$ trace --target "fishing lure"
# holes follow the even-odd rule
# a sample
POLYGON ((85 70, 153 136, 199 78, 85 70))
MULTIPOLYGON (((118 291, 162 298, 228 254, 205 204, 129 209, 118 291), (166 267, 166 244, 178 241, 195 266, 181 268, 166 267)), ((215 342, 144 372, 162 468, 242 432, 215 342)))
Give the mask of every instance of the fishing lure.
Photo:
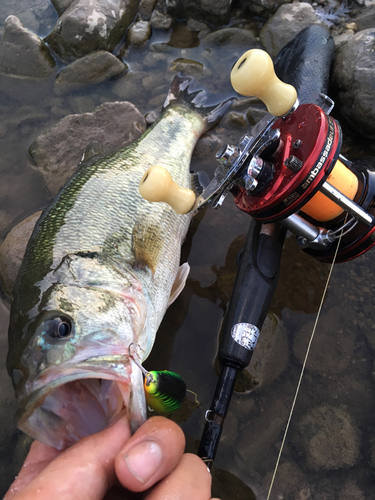
POLYGON ((148 371, 136 360, 134 358, 130 351, 131 345, 129 348, 129 355, 137 366, 141 369, 145 377, 144 384, 145 395, 147 404, 151 409, 161 413, 168 413, 178 410, 186 396, 186 385, 182 378, 176 373, 168 370, 158 371, 148 371))
POLYGON ((182 378, 177 373, 170 371, 165 370, 161 371, 155 371, 147 372, 145 379, 144 386, 147 405, 154 410, 159 412, 166 413, 176 411, 181 405, 186 396, 186 385, 182 378))

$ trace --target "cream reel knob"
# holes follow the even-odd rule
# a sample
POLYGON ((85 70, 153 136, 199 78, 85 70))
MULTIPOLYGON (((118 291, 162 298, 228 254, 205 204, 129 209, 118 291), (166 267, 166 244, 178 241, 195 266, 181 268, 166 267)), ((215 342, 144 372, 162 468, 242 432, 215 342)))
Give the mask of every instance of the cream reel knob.
POLYGON ((168 204, 179 214, 185 214, 189 212, 195 203, 196 196, 192 190, 183 188, 174 182, 168 170, 163 167, 157 166, 149 168, 143 176, 139 185, 139 191, 142 197, 148 201, 153 202, 164 202, 168 204))
POLYGON ((271 58, 266 52, 259 49, 252 49, 243 54, 234 66, 231 72, 231 82, 234 89, 240 94, 246 96, 255 96, 262 100, 266 106, 269 112, 275 116, 283 116, 293 107, 297 99, 297 93, 294 87, 279 80, 275 73, 273 63, 271 58))

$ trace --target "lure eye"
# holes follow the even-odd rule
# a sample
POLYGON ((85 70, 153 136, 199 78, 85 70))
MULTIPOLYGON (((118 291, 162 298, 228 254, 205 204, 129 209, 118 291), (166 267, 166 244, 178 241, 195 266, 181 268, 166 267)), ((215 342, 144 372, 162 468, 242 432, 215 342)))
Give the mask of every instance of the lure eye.
POLYGON ((69 337, 72 331, 72 327, 71 322, 67 317, 60 316, 46 321, 44 325, 44 329, 46 334, 53 338, 65 338, 69 337))

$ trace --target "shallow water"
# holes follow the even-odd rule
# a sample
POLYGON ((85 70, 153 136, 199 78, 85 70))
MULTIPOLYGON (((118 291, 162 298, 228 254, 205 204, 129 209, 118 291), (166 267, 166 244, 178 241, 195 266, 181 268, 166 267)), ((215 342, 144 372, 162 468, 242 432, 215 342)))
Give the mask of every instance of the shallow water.
MULTIPOLYGON (((375 327, 371 275, 374 271, 373 250, 354 261, 334 267, 328 293, 322 309, 322 319, 318 326, 276 479, 271 499, 317 499, 374 498, 375 488, 373 484, 374 392, 372 373, 375 343, 375 327), (299 452, 298 422, 307 411, 324 403, 346 409, 360 433, 360 456, 355 466, 336 470, 311 470, 299 452)), ((105 101, 130 100, 144 113, 159 109, 173 74, 169 67, 171 61, 181 57, 198 60, 206 68, 198 80, 219 99, 232 94, 229 82, 229 69, 247 47, 187 47, 198 40, 186 40, 183 26, 172 38, 173 45, 157 63, 150 55, 152 48, 132 49, 123 55, 133 73, 117 80, 60 98, 53 96, 52 83, 41 98, 38 88, 24 82, 23 91, 14 96, 12 88, 0 95, 0 177, 0 239, 16 223, 47 204, 50 198, 42 178, 29 165, 28 148, 34 138, 67 114, 90 111, 105 101), (151 87, 147 79, 151 74, 153 78, 151 87)), ((301 333, 301 328, 315 318, 328 274, 328 265, 319 263, 304 254, 290 236, 286 241, 279 284, 271 309, 280 318, 286 340, 286 360, 281 372, 273 382, 250 393, 234 395, 214 468, 229 472, 234 476, 216 473, 221 498, 251 498, 243 483, 253 490, 259 500, 266 498, 301 369, 298 352, 306 350, 308 335, 301 333)), ((191 265, 191 273, 185 290, 167 312, 147 367, 153 369, 170 369, 181 374, 190 389, 197 393, 201 406, 192 411, 182 425, 187 437, 188 449, 195 452, 204 424, 204 415, 210 404, 217 378, 214 367, 218 333, 225 305, 233 279, 233 266, 224 265, 229 248, 234 256, 241 247, 237 244, 247 231, 250 221, 229 198, 218 212, 208 207, 201 222, 194 222, 182 252, 191 265), (216 278, 213 266, 221 270, 221 279, 214 285, 216 278)), ((0 304, 1 380, 0 409, 0 493, 4 493, 22 464, 29 442, 16 428, 13 392, 5 369, 6 339, 9 306, 5 295, 0 304)), ((27 27, 44 36, 55 22, 56 16, 48 0, 29 1, 7 0, 0 5, 0 28, 8 14, 17 14, 27 27)), ((235 144, 245 130, 224 120, 214 133, 223 141, 235 144)), ((344 151, 348 157, 371 152, 370 143, 351 138, 348 134, 344 151)), ((216 166, 214 148, 211 155, 196 154, 192 161, 194 169, 206 169, 211 177, 216 166)), ((154 33, 151 44, 166 42, 171 38, 171 33, 154 33)))

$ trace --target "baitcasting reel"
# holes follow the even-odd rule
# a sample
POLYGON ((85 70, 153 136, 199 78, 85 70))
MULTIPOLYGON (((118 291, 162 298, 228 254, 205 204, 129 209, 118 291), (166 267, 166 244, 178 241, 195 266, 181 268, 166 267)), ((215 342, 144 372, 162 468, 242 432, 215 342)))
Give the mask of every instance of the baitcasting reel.
POLYGON ((234 195, 236 205, 255 219, 264 223, 278 222, 296 235, 298 244, 307 252, 322 261, 331 262, 340 236, 341 240, 336 260, 343 262, 361 255, 375 244, 375 166, 366 160, 350 162, 340 154, 342 136, 340 125, 329 115, 334 103, 326 96, 322 96, 326 102, 325 110, 314 104, 299 104, 296 90, 278 79, 274 71, 272 60, 266 52, 255 49, 247 52, 238 60, 231 72, 231 81, 235 90, 245 96, 256 96, 266 104, 269 113, 243 136, 236 146, 226 145, 215 155, 220 163, 211 182, 196 199, 194 194, 175 185, 168 187, 168 193, 159 196, 153 180, 159 175, 169 176, 157 166, 152 176, 149 169, 140 183, 140 194, 150 201, 166 201, 180 213, 193 213, 209 202, 216 208, 220 207, 229 191, 234 195), (151 189, 145 183, 147 177, 151 189), (148 190, 153 192, 151 199, 148 190))

